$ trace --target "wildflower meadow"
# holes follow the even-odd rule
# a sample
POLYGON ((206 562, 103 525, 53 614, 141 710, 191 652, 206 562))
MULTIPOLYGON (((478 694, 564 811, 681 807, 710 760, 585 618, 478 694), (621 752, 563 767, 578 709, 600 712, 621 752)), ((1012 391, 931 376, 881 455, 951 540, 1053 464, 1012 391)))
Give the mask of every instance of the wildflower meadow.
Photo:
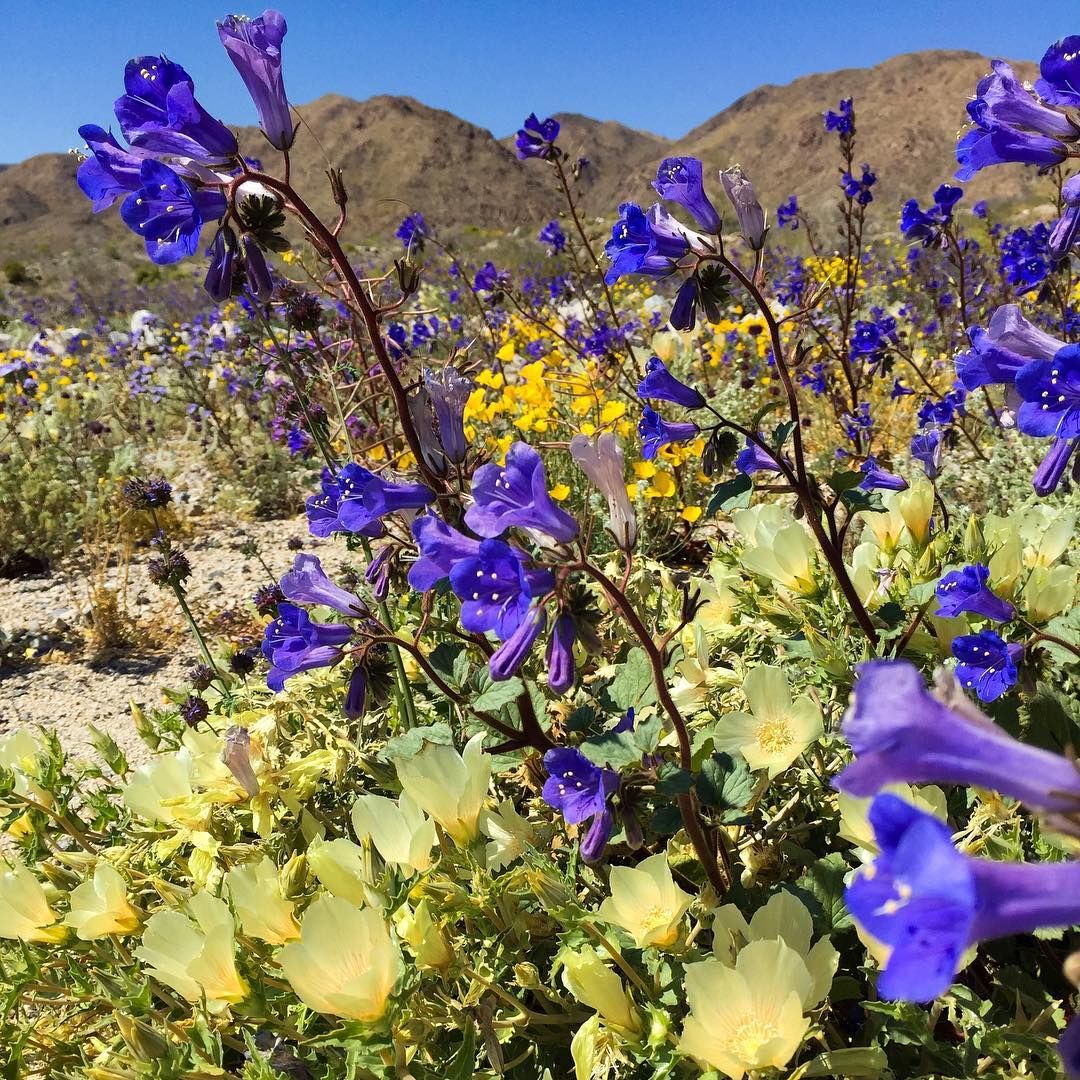
POLYGON ((163 703, 130 709, 146 755, 136 764, 107 732, 92 730, 93 756, 71 752, 48 726, 0 730, 0 1076, 98 1080, 563 1078, 1080 1077, 1080 768, 1080 607, 1076 607, 1080 404, 1080 172, 1080 35, 1049 45, 1032 85, 999 60, 952 110, 959 135, 952 177, 896 206, 882 203, 859 133, 875 123, 854 98, 821 103, 821 131, 835 151, 835 205, 827 215, 803 210, 797 185, 779 206, 764 206, 739 163, 670 156, 656 170, 654 205, 614 204, 602 220, 581 211, 578 188, 592 166, 540 112, 524 118, 513 151, 562 201, 557 217, 520 222, 533 252, 524 260, 458 249, 418 207, 405 214, 383 257, 353 242, 352 174, 327 168, 330 215, 294 183, 295 161, 321 152, 289 105, 286 18, 225 16, 216 29, 264 136, 256 156, 203 107, 182 57, 147 55, 116 65, 116 104, 88 99, 75 198, 123 221, 129 253, 151 271, 196 264, 202 289, 165 293, 147 277, 108 307, 75 290, 62 310, 24 287, 6 289, 0 373, 0 561, 9 571, 82 558, 99 639, 124 635, 110 572, 141 550, 151 586, 186 628, 191 670, 163 703), (190 513, 196 483, 217 512, 251 522, 255 560, 261 521, 302 510, 305 531, 283 576, 268 569, 226 624, 194 606, 191 545, 214 524, 190 513), (1047 219, 1018 221, 963 186, 980 171, 1037 171, 1047 219))

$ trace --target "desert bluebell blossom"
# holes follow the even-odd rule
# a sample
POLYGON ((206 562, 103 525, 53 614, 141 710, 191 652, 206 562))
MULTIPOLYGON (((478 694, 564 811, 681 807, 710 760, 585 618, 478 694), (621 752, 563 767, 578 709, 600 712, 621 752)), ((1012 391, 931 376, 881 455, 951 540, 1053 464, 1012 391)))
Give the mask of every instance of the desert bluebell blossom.
POLYGON ((1019 287, 1020 292, 1027 292, 1038 288, 1045 280, 1051 270, 1053 259, 1050 250, 1050 231, 1044 223, 1038 223, 1030 229, 1017 228, 999 241, 1000 255, 999 266, 1008 284, 1019 287))
POLYGON ((549 246, 552 254, 558 254, 564 250, 567 242, 567 238, 558 221, 553 219, 546 224, 540 231, 537 237, 538 241, 549 246))
POLYGON ((965 613, 976 614, 993 621, 1006 622, 1014 617, 1015 609, 1011 603, 996 596, 988 586, 989 570, 986 565, 976 563, 945 574, 937 583, 936 594, 939 605, 935 615, 944 618, 953 618, 965 613))
POLYGON ((1039 97, 1047 104, 1076 109, 1080 106, 1080 36, 1071 35, 1056 42, 1047 49, 1040 62, 1040 78, 1035 81, 1034 88, 1039 97))
POLYGON ((310 532, 315 536, 324 538, 338 532, 347 532, 354 531, 367 537, 380 537, 384 531, 380 521, 374 520, 360 529, 349 529, 342 522, 339 516, 341 501, 341 486, 336 478, 328 470, 324 470, 320 486, 320 492, 308 497, 306 501, 306 513, 310 532))
POLYGON ((720 216, 704 191, 702 163, 699 159, 691 157, 671 157, 663 160, 658 167, 653 186, 661 199, 676 203, 688 211, 707 233, 715 234, 719 232, 721 224, 720 216))
POLYGON ((1080 921, 1080 862, 1017 864, 972 858, 955 850, 948 825, 894 795, 881 793, 870 806, 869 817, 880 852, 874 863, 860 871, 846 891, 845 900, 851 912, 873 937, 892 948, 878 984, 878 993, 885 998, 926 1002, 945 992, 955 977, 965 950, 981 941, 1030 932, 1041 927, 1066 927, 1080 921))
POLYGON ((674 377, 659 357, 653 356, 646 362, 645 377, 638 383, 637 392, 642 399, 664 401, 679 405, 689 409, 697 409, 705 406, 705 399, 698 391, 674 377))
POLYGON ((362 665, 357 665, 353 670, 347 687, 343 710, 346 717, 350 720, 355 722, 364 715, 369 684, 369 678, 367 670, 362 665))
POLYGON ((1059 350, 1050 361, 1034 360, 1027 363, 1016 376, 1015 386, 1023 401, 1017 414, 1017 426, 1023 433, 1038 437, 1054 437, 1055 441, 1036 474, 1035 485, 1038 494, 1045 495, 1052 492, 1060 481, 1080 435, 1080 346, 1068 345, 1059 350))
POLYGON ((793 231, 798 229, 799 209, 796 196, 792 194, 786 201, 778 206, 776 210, 776 223, 778 228, 789 228, 793 231))
POLYGON ((568 824, 579 824, 590 819, 590 828, 581 846, 582 856, 588 861, 598 861, 614 828, 614 818, 609 805, 610 799, 618 790, 620 781, 619 774, 614 770, 596 765, 577 749, 557 747, 548 751, 544 757, 544 764, 550 775, 545 782, 542 793, 545 801, 561 813, 568 824))
POLYGON ((926 475, 930 480, 934 480, 940 473, 943 456, 944 444, 940 430, 935 428, 923 433, 917 434, 912 438, 910 445, 910 451, 912 458, 920 462, 926 475))
POLYGON ((847 170, 843 172, 841 178, 841 186, 846 196, 853 199, 861 206, 868 206, 873 200, 872 188, 876 182, 877 178, 868 164, 863 163, 860 176, 855 176, 847 170))
POLYGON ((1066 757, 1019 742, 981 714, 960 696, 961 704, 951 708, 927 691, 917 667, 907 662, 880 660, 859 664, 853 699, 841 728, 856 757, 834 780, 835 788, 860 797, 872 795, 889 783, 955 783, 985 787, 1015 798, 1038 812, 1076 813, 1080 808, 1080 773, 1066 757))
POLYGON ((755 193, 753 186, 738 164, 721 172, 720 177, 723 188, 736 213, 742 237, 753 250, 758 251, 763 244, 766 231, 764 211, 755 193))
POLYGON ((437 372, 425 369, 424 380, 438 424, 438 437, 443 451, 449 461, 456 463, 463 461, 467 450, 467 443, 464 430, 464 411, 475 385, 474 381, 451 365, 448 365, 437 372))
POLYGON ((326 575, 318 557, 312 554, 300 553, 295 557, 293 568, 282 576, 279 583, 280 592, 285 599, 291 602, 327 606, 344 615, 352 617, 361 617, 367 614, 367 607, 360 598, 337 585, 326 575))
POLYGON ((1069 178, 1062 186, 1061 194, 1065 207, 1062 217, 1056 222, 1051 231, 1048 244, 1050 255, 1055 259, 1062 259, 1072 247, 1080 230, 1080 173, 1069 178))
POLYGON ((1039 102, 1028 88, 1017 77, 1009 64, 1001 60, 994 60, 991 64, 992 71, 979 82, 975 98, 967 108, 972 119, 984 129, 1011 128, 1060 139, 1074 140, 1080 133, 1073 121, 1064 113, 1039 102))
POLYGON ((543 608, 534 605, 527 608, 515 629, 490 657, 488 667, 489 673, 493 681, 504 681, 512 677, 526 660, 534 645, 546 626, 547 617, 543 608))
POLYGON ((431 489, 421 484, 398 484, 390 482, 354 463, 348 463, 338 473, 336 479, 339 491, 337 517, 344 532, 361 532, 387 514, 404 510, 418 510, 429 504, 436 497, 431 489))
POLYGON ((408 576, 409 585, 416 591, 425 592, 449 577, 450 572, 459 561, 474 558, 478 555, 481 541, 464 535, 449 525, 435 514, 426 513, 418 516, 413 521, 411 530, 418 547, 420 556, 409 569, 408 576))
POLYGON ((400 240, 405 248, 415 248, 422 247, 424 238, 428 233, 426 222, 422 214, 418 212, 413 212, 405 217, 399 225, 395 233, 396 238, 400 240))
POLYGON ((273 280, 261 248, 250 234, 245 234, 242 238, 245 271, 248 289, 254 299, 264 303, 272 297, 274 288, 273 280))
POLYGON ((234 276, 238 247, 236 236, 229 227, 225 226, 219 229, 206 253, 211 258, 204 283, 205 290, 215 302, 222 303, 230 298, 233 292, 234 276))
POLYGON ((282 43, 288 28, 284 16, 275 10, 267 10, 254 20, 232 14, 217 24, 219 37, 244 83, 255 105, 262 131, 271 144, 279 150, 287 150, 293 145, 295 130, 283 84, 282 63, 282 43))
POLYGON ((776 457, 757 443, 747 439, 744 448, 737 454, 735 465, 737 470, 747 475, 751 475, 763 471, 777 473, 781 471, 776 457))
POLYGON ((607 501, 609 516, 609 528, 618 547, 624 551, 631 551, 636 543, 637 533, 636 513, 626 489, 624 458, 618 439, 612 433, 603 433, 592 439, 582 434, 575 435, 570 444, 570 454, 607 501))
POLYGON ((842 136, 854 134, 854 110, 852 97, 840 100, 837 111, 828 110, 823 115, 826 132, 836 132, 842 136))
POLYGON ((132 146, 156 153, 190 158, 203 164, 226 162, 238 153, 236 138, 227 127, 207 113, 195 98, 193 81, 182 67, 160 56, 145 56, 130 60, 125 69, 125 94, 115 102, 115 113, 123 133, 132 146))
POLYGON ((574 620, 570 614, 562 611, 555 620, 549 639, 545 658, 548 671, 548 686, 554 693, 563 694, 573 686, 575 674, 575 666, 573 649, 577 634, 574 620))
POLYGON ((900 225, 901 231, 906 239, 921 242, 924 247, 941 246, 946 242, 942 230, 951 223, 955 206, 963 194, 962 189, 942 183, 934 192, 933 205, 924 212, 915 199, 908 200, 902 207, 900 225))
POLYGON ((1056 490, 1062 479, 1080 440, 1074 439, 1057 438, 1052 441, 1051 446, 1033 475, 1032 485, 1036 493, 1041 497, 1051 494, 1056 490))
POLYGON ((226 212, 226 199, 219 191, 193 190, 174 170, 155 160, 149 159, 142 162, 140 169, 140 187, 127 197, 121 207, 121 217, 125 224, 144 239, 148 255, 153 262, 160 264, 174 263, 197 252, 203 223, 220 219, 226 212))
POLYGON ((529 158, 547 158, 551 157, 555 142, 559 135, 560 124, 554 117, 540 121, 535 113, 531 113, 516 134, 516 148, 518 157, 523 160, 529 158))
POLYGON ((528 444, 518 441, 511 445, 503 466, 492 463, 478 469, 472 481, 473 505, 466 511, 465 522, 478 536, 495 537, 511 527, 535 529, 562 543, 570 542, 578 534, 578 524, 570 515, 556 506, 548 492, 544 466, 539 454, 528 444))
MULTIPOLYGON (((1078 1080, 1080 1076, 1080 1017, 1075 1014, 1068 1023, 1058 1042, 1057 1049, 1062 1061, 1066 1077, 1070 1080, 1078 1080)), ((1072 38, 1066 41, 1076 41, 1080 46, 1080 39, 1072 38)))
POLYGON ((499 271, 492 262, 488 261, 475 275, 473 286, 473 292, 486 292, 491 293, 504 291, 510 287, 511 281, 509 274, 504 271, 499 271))
POLYGON ((885 490, 898 491, 906 490, 909 485, 905 479, 882 468, 873 456, 868 456, 858 470, 865 476, 858 486, 863 491, 885 490))
POLYGON ((91 199, 93 212, 97 213, 112 205, 116 200, 141 187, 140 172, 142 161, 151 156, 149 151, 121 146, 112 133, 96 125, 83 125, 78 130, 91 152, 91 156, 82 162, 77 172, 77 181, 81 190, 91 199))
POLYGON ((691 245, 687 236, 674 219, 657 204, 646 213, 635 203, 620 204, 618 220, 613 228, 611 239, 605 244, 605 253, 612 263, 605 276, 607 283, 612 284, 624 275, 633 274, 664 276, 674 269, 677 262, 688 254, 691 245))
POLYGON ((449 573, 451 587, 462 602, 461 623, 466 630, 482 633, 493 632, 501 640, 506 640, 517 628, 533 597, 542 595, 553 587, 554 580, 550 572, 541 570, 527 574, 518 551, 500 539, 484 539, 479 545, 475 555, 455 562, 449 573))
POLYGON ((642 457, 647 460, 654 459, 661 448, 672 443, 689 441, 697 436, 700 430, 697 424, 690 422, 666 422, 651 408, 645 407, 637 429, 642 440, 642 457))
POLYGON ((958 636, 952 641, 951 650, 958 662, 955 671, 956 678, 965 689, 973 690, 982 702, 992 702, 1001 696, 1016 683, 1018 677, 1017 662, 1023 651, 1022 645, 1015 643, 1007 643, 994 631, 985 629, 976 634, 958 636))
POLYGON ((342 656, 342 646, 351 639, 353 631, 348 625, 336 623, 315 623, 305 611, 291 603, 281 603, 278 609, 278 616, 266 627, 262 648, 263 655, 271 662, 271 668, 267 680, 268 688, 280 693, 286 680, 293 675, 313 668, 332 665, 342 656))

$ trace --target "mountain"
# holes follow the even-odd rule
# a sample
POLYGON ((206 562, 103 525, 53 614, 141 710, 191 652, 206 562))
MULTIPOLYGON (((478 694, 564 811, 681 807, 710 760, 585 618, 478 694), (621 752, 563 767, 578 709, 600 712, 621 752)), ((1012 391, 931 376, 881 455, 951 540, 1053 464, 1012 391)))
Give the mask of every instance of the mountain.
MULTIPOLYGON (((855 99, 857 122, 856 166, 869 161, 879 179, 874 191, 880 229, 891 229, 901 202, 912 195, 926 202, 936 186, 953 175, 955 139, 965 120, 964 105, 989 65, 986 57, 963 51, 928 51, 897 56, 875 66, 806 76, 784 86, 764 85, 741 98, 674 143, 619 123, 563 114, 560 143, 572 157, 589 158, 577 183, 583 215, 610 217, 626 197, 649 202, 656 165, 668 153, 702 157, 708 173, 740 162, 769 209, 794 192, 811 212, 826 213, 838 198, 836 135, 824 133, 821 113, 849 95, 855 99)), ((361 102, 332 93, 298 109, 306 126, 293 157, 293 182, 318 210, 333 214, 324 170, 331 164, 343 169, 349 197, 348 239, 356 244, 387 243, 395 225, 411 210, 419 210, 443 235, 474 248, 518 227, 526 240, 561 204, 544 164, 516 159, 512 137, 497 139, 485 129, 407 97, 377 96, 361 102)), ((134 243, 112 210, 95 217, 73 181, 77 162, 71 155, 45 154, 0 169, 0 264, 12 258, 70 273, 94 258, 111 257, 117 269, 133 263, 134 243)), ((985 196, 1007 206, 1032 202, 1031 170, 1005 167, 986 171, 971 183, 968 203, 985 196)), ((266 143, 254 127, 239 130, 245 152, 268 157, 266 143)), ((1034 64, 1017 64, 1022 78, 1034 75, 1034 64)), ((711 185, 715 199, 722 200, 718 184, 711 185)))

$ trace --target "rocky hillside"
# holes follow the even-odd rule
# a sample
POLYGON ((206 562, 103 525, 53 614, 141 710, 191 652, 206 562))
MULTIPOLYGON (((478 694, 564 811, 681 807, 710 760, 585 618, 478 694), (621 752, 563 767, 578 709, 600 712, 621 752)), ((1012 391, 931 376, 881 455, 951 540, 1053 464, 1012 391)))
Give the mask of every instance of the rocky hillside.
MULTIPOLYGON (((793 192, 810 211, 826 212, 837 195, 836 139, 822 130, 821 113, 846 95, 855 97, 858 121, 858 161, 869 161, 878 175, 877 202, 891 213, 911 194, 924 199, 954 171, 953 146, 965 118, 963 106, 987 66, 986 58, 970 52, 934 51, 900 55, 876 66, 807 76, 784 86, 763 86, 735 102, 674 143, 611 121, 599 121, 573 114, 560 116, 566 151, 590 159, 579 186, 586 214, 609 217, 624 198, 648 199, 656 162, 671 152, 702 157, 710 171, 741 162, 770 208, 793 192)), ((543 165, 517 161, 511 142, 450 114, 405 97, 377 96, 362 102, 329 94, 299 109, 307 127, 293 160, 296 184, 320 210, 331 208, 323 169, 332 164, 343 168, 350 197, 350 239, 362 244, 383 239, 409 210, 419 210, 446 235, 480 240, 519 226, 527 236, 558 206, 543 165)), ((0 170, 0 260, 53 261, 64 255, 75 264, 102 252, 121 263, 130 239, 113 212, 94 217, 72 181, 76 164, 70 155, 46 154, 0 170)), ((1031 177, 1017 167, 994 170, 972 182, 972 199, 986 197, 1008 204, 1030 200, 1031 177)), ((255 129, 242 130, 242 143, 251 154, 263 154, 265 144, 255 129)), ((1030 77, 1034 65, 1019 64, 1021 73, 1030 77)))

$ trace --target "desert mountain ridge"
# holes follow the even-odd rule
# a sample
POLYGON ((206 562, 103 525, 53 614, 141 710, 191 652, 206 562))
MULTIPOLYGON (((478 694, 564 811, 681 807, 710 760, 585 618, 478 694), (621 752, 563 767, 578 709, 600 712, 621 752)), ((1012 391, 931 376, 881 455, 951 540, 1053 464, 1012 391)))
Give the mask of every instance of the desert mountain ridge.
MULTIPOLYGON (((844 97, 854 97, 857 122, 856 163, 869 162, 878 177, 874 205, 882 228, 891 228, 903 200, 914 195, 924 201, 955 169, 954 146, 966 119, 965 106, 990 61, 974 52, 933 50, 899 55, 876 65, 805 76, 783 86, 764 85, 739 98, 677 141, 577 114, 556 114, 562 123, 560 143, 571 155, 589 158, 580 183, 581 210, 586 216, 612 218, 622 200, 652 201, 650 182, 660 159, 671 154, 694 155, 704 160, 708 175, 737 162, 751 178, 768 212, 791 193, 812 213, 825 214, 838 199, 839 161, 835 135, 823 131, 822 114, 844 97)), ((479 126, 408 97, 380 95, 361 101, 330 93, 297 109, 304 122, 293 156, 293 183, 318 209, 332 212, 325 170, 331 164, 342 169, 350 199, 347 239, 358 244, 387 242, 404 214, 418 209, 436 229, 465 243, 519 228, 529 237, 561 207, 553 180, 543 162, 517 160, 511 136, 499 138, 479 126)), ((42 154, 0 169, 0 260, 48 261, 72 252, 108 254, 125 262, 137 243, 112 210, 95 216, 73 180, 78 160, 71 154, 42 154)), ((1003 165, 971 181, 967 203, 986 197, 1007 206, 1033 198, 1033 170, 1003 165)), ((255 127, 237 129, 245 152, 272 160, 271 152, 255 127)), ((1020 76, 1034 78, 1035 64, 1016 63, 1020 76)), ((710 186, 718 207, 724 200, 718 181, 710 186)))

